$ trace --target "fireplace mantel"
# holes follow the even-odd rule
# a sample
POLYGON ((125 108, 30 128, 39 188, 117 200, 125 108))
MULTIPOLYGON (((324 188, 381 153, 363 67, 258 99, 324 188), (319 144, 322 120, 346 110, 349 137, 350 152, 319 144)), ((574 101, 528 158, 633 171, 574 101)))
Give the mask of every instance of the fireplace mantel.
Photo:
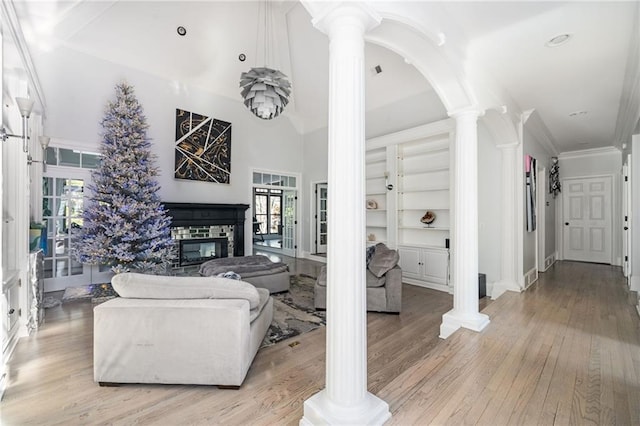
POLYGON ((171 218, 171 227, 207 226, 216 225, 233 225, 235 242, 233 252, 233 256, 244 256, 244 234, 245 212, 250 206, 247 204, 214 204, 192 203, 178 203, 164 202, 163 204, 168 213, 171 218))

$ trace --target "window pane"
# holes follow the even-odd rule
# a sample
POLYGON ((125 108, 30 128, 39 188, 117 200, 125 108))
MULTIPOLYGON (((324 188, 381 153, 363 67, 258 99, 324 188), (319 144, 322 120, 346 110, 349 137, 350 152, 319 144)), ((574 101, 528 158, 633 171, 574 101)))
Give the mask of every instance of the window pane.
POLYGON ((261 184, 262 182, 262 174, 257 172, 254 172, 253 175, 253 183, 256 184, 261 184))
POLYGON ((74 261, 76 260, 71 260, 71 275, 82 275, 83 273, 83 267, 81 263, 74 261))
POLYGON ((57 148, 49 147, 48 147, 46 151, 46 160, 47 164, 52 165, 57 165, 57 148))
POLYGON ((255 211, 256 215, 260 215, 264 214, 265 216, 268 212, 267 211, 267 196, 258 194, 255 197, 255 211))
POLYGON ((262 183, 265 184, 270 185, 271 181, 271 175, 269 174, 263 174, 263 178, 262 183))
POLYGON ((59 148, 59 165, 62 166, 80 167, 80 153, 72 150, 67 149, 59 148))
POLYGON ((274 186, 280 186, 281 181, 281 177, 278 175, 272 175, 271 184, 274 186))
POLYGON ((89 169, 93 169, 97 168, 98 165, 100 160, 100 156, 95 154, 83 153, 82 154, 82 167, 85 168, 89 169))
POLYGON ((49 196, 53 195, 53 179, 51 178, 43 178, 42 188, 43 192, 43 196, 49 196))
POLYGON ((289 177, 289 186, 292 187, 296 187, 296 177, 289 177))
POLYGON ((53 261, 51 260, 45 260, 44 265, 44 278, 52 278, 53 276, 53 261))

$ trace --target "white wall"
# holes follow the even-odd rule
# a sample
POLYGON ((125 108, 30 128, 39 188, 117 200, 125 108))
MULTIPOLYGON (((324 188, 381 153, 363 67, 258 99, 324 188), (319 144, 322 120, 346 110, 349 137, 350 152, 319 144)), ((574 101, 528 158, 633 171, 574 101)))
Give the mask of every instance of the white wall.
MULTIPOLYGON (((486 127, 479 120, 478 131, 478 219, 479 272, 486 274, 487 286, 491 287, 491 283, 498 281, 501 277, 500 263, 501 259, 501 216, 499 206, 501 206, 501 186, 500 182, 501 172, 501 155, 486 127)), ((491 294, 488 287, 487 294, 491 294)))
MULTIPOLYGON (((157 164, 160 169, 160 195, 162 200, 170 202, 235 203, 251 204, 251 182, 250 169, 258 168, 276 171, 298 173, 302 172, 303 145, 301 136, 296 131, 285 114, 277 119, 265 121, 253 116, 241 103, 239 93, 237 101, 214 95, 201 88, 191 87, 118 65, 61 47, 54 53, 38 58, 37 63, 42 85, 46 94, 49 112, 45 125, 45 133, 53 138, 53 144, 56 138, 84 142, 90 147, 98 147, 100 140, 100 124, 107 101, 115 97, 114 86, 124 80, 135 87, 135 93, 142 105, 149 124, 148 134, 153 143, 153 150, 157 155, 157 164), (173 179, 174 161, 175 114, 176 107, 232 123, 231 162, 230 185, 173 179)), ((251 228, 247 222, 245 250, 251 246, 251 228)))
MULTIPOLYGON (((433 122, 447 118, 447 113, 434 91, 420 93, 414 96, 392 104, 366 112, 365 123, 365 134, 367 139, 396 132, 405 129, 433 122)), ((328 153, 328 138, 327 127, 304 135, 304 147, 303 151, 304 161, 304 187, 306 191, 303 201, 303 231, 304 239, 302 249, 307 252, 314 252, 312 236, 315 228, 313 204, 315 194, 309 190, 315 182, 327 182, 328 165, 327 161, 328 153)))
POLYGON ((622 185, 621 181, 622 161, 622 152, 615 148, 600 149, 579 151, 564 153, 559 156, 560 179, 589 177, 594 176, 612 176, 612 250, 613 264, 621 266, 622 246, 621 224, 622 206, 622 185))
POLYGON ((315 252, 315 245, 314 241, 316 223, 314 219, 315 211, 315 195, 314 191, 316 183, 327 182, 328 166, 328 142, 327 127, 304 135, 303 158, 304 167, 303 186, 305 196, 302 199, 302 221, 303 227, 301 244, 304 252, 311 253, 315 252))
MULTIPOLYGON (((550 159, 553 154, 540 138, 540 132, 533 129, 528 121, 524 126, 523 145, 523 154, 533 156, 536 160, 539 169, 544 168, 548 178, 548 173, 551 163, 550 159)), ((549 194, 548 187, 544 187, 538 186, 537 191, 544 191, 545 197, 545 206, 537 206, 540 209, 544 208, 545 214, 545 235, 540 238, 544 238, 545 250, 544 254, 545 258, 553 254, 556 250, 556 228, 555 224, 556 206, 556 200, 549 194)), ((522 230, 523 234, 523 268, 522 272, 526 274, 527 272, 536 267, 536 232, 526 232, 526 220, 523 222, 525 226, 522 230)), ((523 197, 521 201, 524 205, 526 199, 523 197)), ((524 156, 520 161, 525 161, 524 156)), ((526 207, 522 210, 526 213, 526 207)))

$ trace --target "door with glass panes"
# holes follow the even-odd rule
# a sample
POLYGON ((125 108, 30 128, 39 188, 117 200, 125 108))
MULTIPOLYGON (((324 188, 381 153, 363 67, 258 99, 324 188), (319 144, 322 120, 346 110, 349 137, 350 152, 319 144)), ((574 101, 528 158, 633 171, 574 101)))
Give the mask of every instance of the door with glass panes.
POLYGON ((87 183, 91 180, 90 170, 79 168, 48 166, 43 178, 42 187, 42 206, 43 220, 46 224, 46 244, 44 248, 44 275, 46 291, 56 291, 71 287, 110 281, 112 274, 108 268, 82 264, 74 260, 72 253, 75 243, 72 237, 83 224, 82 214, 84 209, 87 183))
POLYGON ((327 207, 328 197, 327 190, 328 186, 326 183, 316 184, 316 237, 315 241, 316 245, 316 254, 322 254, 327 252, 327 216, 328 212, 327 207))

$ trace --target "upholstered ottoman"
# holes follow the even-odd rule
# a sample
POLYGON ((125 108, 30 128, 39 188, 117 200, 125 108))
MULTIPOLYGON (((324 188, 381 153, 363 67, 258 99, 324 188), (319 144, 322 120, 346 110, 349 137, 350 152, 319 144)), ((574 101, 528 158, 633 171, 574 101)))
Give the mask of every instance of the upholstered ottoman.
POLYGON ((199 272, 201 276, 215 276, 229 272, 233 272, 241 276, 241 279, 254 285, 255 287, 268 289, 271 294, 289 290, 289 269, 287 265, 281 262, 272 262, 268 257, 261 255, 251 255, 253 256, 235 257, 230 257, 210 260, 200 265, 199 272))

